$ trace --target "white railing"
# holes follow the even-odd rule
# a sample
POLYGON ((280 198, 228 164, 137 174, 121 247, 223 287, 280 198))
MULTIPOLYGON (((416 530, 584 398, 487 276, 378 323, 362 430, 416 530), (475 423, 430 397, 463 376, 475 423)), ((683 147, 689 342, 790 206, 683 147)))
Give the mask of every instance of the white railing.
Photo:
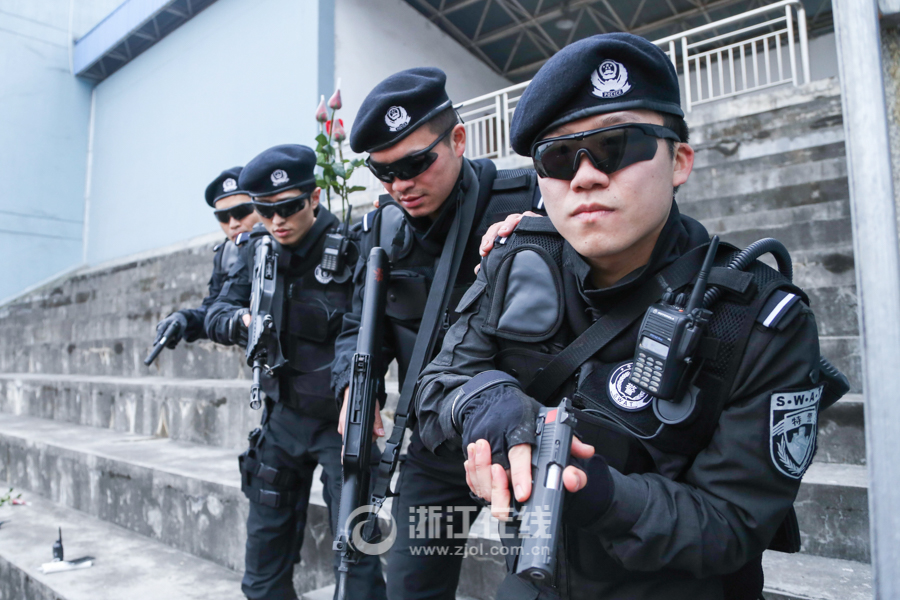
MULTIPOLYGON (((690 112, 694 106, 790 83, 797 85, 810 82, 805 8, 799 0, 783 0, 772 4, 654 41, 669 56, 679 73, 682 83, 685 111, 690 112), (770 13, 778 16, 756 23, 770 13), (741 28, 723 33, 719 31, 736 26, 741 28), (800 53, 799 69, 796 56, 798 44, 800 53), (718 44, 727 40, 731 41, 722 47, 718 44), (712 44, 718 45, 709 49, 702 49, 712 44), (785 46, 789 56, 783 55, 785 46), (799 39, 795 41, 795 28, 799 39)), ((467 129, 467 158, 503 158, 513 154, 509 144, 509 125, 515 106, 529 82, 525 82, 455 105, 467 129)))
POLYGON ((658 40, 654 43, 662 47, 668 46, 668 53, 673 59, 676 41, 681 43, 681 74, 685 109, 690 112, 693 106, 790 83, 796 86, 805 83, 810 81, 806 17, 805 10, 800 0, 784 0, 658 40), (749 22, 753 23, 735 30, 718 33, 722 30, 749 22), (800 53, 799 69, 796 53, 798 44, 800 53), (795 18, 798 38, 795 42, 795 18), (703 49, 713 44, 717 45, 713 48, 703 49), (783 54, 786 46, 787 57, 783 54))

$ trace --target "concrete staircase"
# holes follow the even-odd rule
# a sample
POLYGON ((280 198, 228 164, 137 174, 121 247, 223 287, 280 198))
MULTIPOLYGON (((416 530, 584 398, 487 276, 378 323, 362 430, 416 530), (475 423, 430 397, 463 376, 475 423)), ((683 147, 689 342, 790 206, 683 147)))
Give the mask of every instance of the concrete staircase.
MULTIPOLYGON (((241 351, 201 341, 165 351, 149 370, 142 364, 159 318, 178 308, 197 305, 204 296, 216 237, 209 237, 83 271, 17 299, 0 310, 0 480, 22 492, 29 505, 0 508, 0 570, 0 599, 161 598, 239 598, 247 501, 240 492, 236 460, 259 416, 247 406, 248 376, 241 351), (49 559, 57 525, 63 527, 67 558, 89 554, 97 558, 93 569, 45 576, 36 567, 49 559)), ((821 416, 818 454, 796 501, 805 546, 801 555, 766 554, 767 599, 871 599, 863 412, 865 401, 859 393, 859 361, 852 248, 838 86, 833 80, 703 108, 690 116, 697 155, 694 175, 678 194, 682 211, 699 218, 713 231, 740 246, 769 235, 783 240, 794 256, 796 281, 810 293, 819 321, 823 353, 848 374, 856 392, 821 416)), ((331 537, 317 480, 309 515, 301 564, 296 568, 295 587, 306 598, 331 598, 331 537)), ((470 546, 481 550, 465 559, 459 594, 470 598, 491 599, 504 570, 495 528, 483 521, 474 527, 470 546)))

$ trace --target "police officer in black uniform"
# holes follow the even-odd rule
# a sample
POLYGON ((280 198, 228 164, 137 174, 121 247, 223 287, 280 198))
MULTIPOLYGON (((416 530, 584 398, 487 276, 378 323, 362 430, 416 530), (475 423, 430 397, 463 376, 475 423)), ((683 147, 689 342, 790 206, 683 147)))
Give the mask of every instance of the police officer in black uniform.
MULTIPOLYGON (((314 173, 316 157, 312 149, 297 144, 272 147, 253 159, 240 174, 239 186, 250 194, 262 223, 241 238, 241 251, 206 319, 206 329, 213 342, 246 345, 255 248, 264 235, 273 236, 283 297, 280 342, 287 364, 274 379, 262 382, 266 397, 261 429, 251 434, 251 448, 241 456, 242 488, 250 500, 245 572, 242 587, 248 599, 296 599, 292 581, 293 564, 299 561, 311 483, 317 463, 322 465, 323 494, 335 529, 341 485, 341 439, 336 431, 337 411, 329 385, 335 338, 340 330, 343 314, 349 309, 352 286, 349 269, 335 273, 320 267, 327 235, 338 232, 340 220, 319 204, 320 189, 316 187, 314 173)), ((378 556, 366 556, 355 567, 348 582, 349 598, 385 598, 385 588, 378 556)), ((356 247, 351 243, 349 260, 356 264, 356 247)))
MULTIPOLYGON (((631 378, 641 324, 648 307, 661 299, 683 307, 711 241, 704 226, 679 212, 673 192, 688 179, 693 164, 674 65, 658 47, 634 35, 617 33, 591 37, 564 48, 542 67, 518 103, 510 131, 515 152, 533 157, 549 218, 527 218, 484 259, 478 278, 459 304, 460 318, 445 336, 442 350, 421 375, 416 404, 422 442, 437 453, 461 449, 473 493, 491 503, 495 516, 507 518, 511 497, 525 502, 532 490, 531 453, 536 435, 536 410, 568 398, 576 409, 578 438, 572 444, 573 463, 562 474, 566 493, 555 580, 542 586, 508 574, 497 599, 525 598, 658 599, 757 599, 762 590, 761 554, 769 547, 797 551, 798 535, 792 504, 815 449, 817 416, 835 382, 820 361, 816 323, 803 292, 790 283, 787 253, 778 258, 782 274, 754 260, 742 271, 727 268, 738 249, 721 244, 709 279, 721 292, 692 361, 701 365, 685 394, 668 402, 646 393, 658 384, 655 372, 637 386, 631 378)), ((648 336, 641 337, 641 351, 654 343, 648 336)))
MULTIPOLYGON (((416 68, 394 74, 377 85, 365 99, 354 122, 349 144, 356 153, 369 152, 368 165, 390 194, 381 197, 379 207, 363 219, 352 311, 345 316, 343 330, 337 341, 332 383, 336 396, 344 405, 359 328, 365 277, 365 259, 372 247, 381 246, 389 252, 392 268, 386 311, 384 365, 397 358, 402 386, 394 437, 402 434, 404 400, 413 398, 410 386, 430 356, 425 339, 437 342, 456 317, 453 308, 475 277, 479 243, 488 226, 510 215, 531 209, 537 201, 535 175, 530 171, 498 171, 490 160, 465 160, 465 134, 445 90, 446 75, 437 68, 416 68)), ((397 537, 387 559, 388 596, 393 600, 404 598, 454 599, 461 563, 468 527, 475 515, 470 510, 454 511, 452 507, 476 507, 469 493, 462 465, 457 456, 436 456, 424 448, 417 428, 413 428, 408 454, 400 472, 400 495, 392 500, 397 537), (411 539, 410 524, 417 531, 416 507, 438 507, 437 527, 411 539), (443 555, 415 553, 413 547, 450 549, 443 555)), ((377 417, 375 435, 385 434, 377 417)))
POLYGON ((182 338, 189 342, 207 338, 204 322, 208 310, 218 296, 228 272, 239 254, 234 240, 240 233, 249 232, 258 221, 258 217, 254 210, 248 194, 237 185, 242 167, 234 167, 224 171, 210 183, 205 192, 206 202, 214 209, 214 213, 227 239, 214 247, 214 260, 213 271, 208 285, 209 293, 198 309, 184 309, 174 312, 158 323, 155 344, 159 341, 172 323, 177 322, 179 326, 175 333, 169 337, 166 346, 173 349, 182 338))

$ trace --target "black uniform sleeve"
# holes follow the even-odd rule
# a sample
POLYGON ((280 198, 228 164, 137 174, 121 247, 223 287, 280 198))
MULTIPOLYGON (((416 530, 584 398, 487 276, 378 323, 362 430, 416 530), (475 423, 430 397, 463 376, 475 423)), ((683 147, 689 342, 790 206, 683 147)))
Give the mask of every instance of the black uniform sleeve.
POLYGON ((485 276, 485 269, 480 269, 475 282, 466 293, 457 308, 460 316, 447 332, 440 351, 433 361, 427 365, 420 375, 416 403, 416 410, 420 436, 426 446, 433 451, 444 442, 450 440, 461 444, 461 437, 453 427, 451 418, 452 406, 447 400, 459 388, 479 373, 496 369, 494 358, 498 349, 494 338, 483 333, 481 329, 489 304, 490 291, 485 276))
MULTIPOLYGON (((374 241, 371 235, 361 233, 361 239, 359 243, 360 251, 354 273, 354 285, 351 310, 343 315, 342 330, 335 342, 335 358, 332 365, 331 388, 339 405, 343 400, 344 389, 349 385, 352 367, 352 360, 357 348, 357 342, 361 319, 363 299, 365 292, 366 267, 368 255, 374 245, 374 241)), ((384 333, 382 364, 386 372, 388 366, 395 356, 391 327, 385 326, 384 333)), ((377 231, 377 222, 370 231, 377 231)))
POLYGON ((608 553, 629 570, 648 571, 669 568, 684 570, 699 578, 733 572, 764 551, 797 495, 801 480, 786 476, 777 469, 770 451, 770 413, 774 394, 779 391, 797 391, 815 389, 809 375, 816 370, 819 354, 817 327, 812 312, 805 306, 783 332, 757 326, 751 336, 728 403, 720 418, 710 444, 698 454, 683 476, 672 480, 656 474, 624 475, 611 469, 615 487, 613 503, 588 529, 599 535, 608 553))
POLYGON ((252 262, 254 244, 250 243, 242 247, 238 257, 225 277, 219 292, 206 311, 205 322, 205 328, 208 338, 213 341, 225 345, 233 345, 230 328, 231 320, 237 310, 249 307, 252 289, 252 262))
POLYGON ((184 309, 180 311, 186 318, 188 324, 184 336, 185 342, 192 342, 198 339, 204 339, 208 337, 205 330, 205 319, 208 311, 216 300, 221 290, 227 275, 222 269, 221 263, 225 244, 222 244, 214 255, 213 270, 208 285, 208 294, 204 299, 200 307, 193 309, 184 309))

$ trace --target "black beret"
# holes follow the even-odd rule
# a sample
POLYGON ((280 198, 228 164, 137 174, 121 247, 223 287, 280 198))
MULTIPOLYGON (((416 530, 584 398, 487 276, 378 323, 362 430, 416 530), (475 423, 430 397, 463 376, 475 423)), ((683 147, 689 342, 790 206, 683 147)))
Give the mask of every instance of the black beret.
POLYGON ((421 125, 452 105, 445 89, 446 75, 441 69, 424 67, 410 69, 391 75, 376 86, 364 100, 355 118, 349 139, 352 150, 357 153, 378 151, 395 144, 413 132, 421 125))
POLYGON ((237 166, 224 171, 207 186, 205 193, 205 198, 207 203, 214 208, 217 201, 223 197, 239 194, 248 194, 239 184, 239 177, 243 167, 237 166))
POLYGON ((592 36, 565 47, 544 64, 526 89, 515 108, 510 131, 511 146, 520 155, 528 156, 533 143, 546 132, 563 124, 592 115, 638 108, 684 116, 680 103, 680 90, 676 71, 670 59, 659 47, 641 37, 626 33, 611 33, 592 36))
POLYGON ((283 191, 315 185, 316 154, 310 147, 293 144, 274 146, 264 151, 249 162, 242 171, 238 185, 253 197, 274 195, 283 191))

